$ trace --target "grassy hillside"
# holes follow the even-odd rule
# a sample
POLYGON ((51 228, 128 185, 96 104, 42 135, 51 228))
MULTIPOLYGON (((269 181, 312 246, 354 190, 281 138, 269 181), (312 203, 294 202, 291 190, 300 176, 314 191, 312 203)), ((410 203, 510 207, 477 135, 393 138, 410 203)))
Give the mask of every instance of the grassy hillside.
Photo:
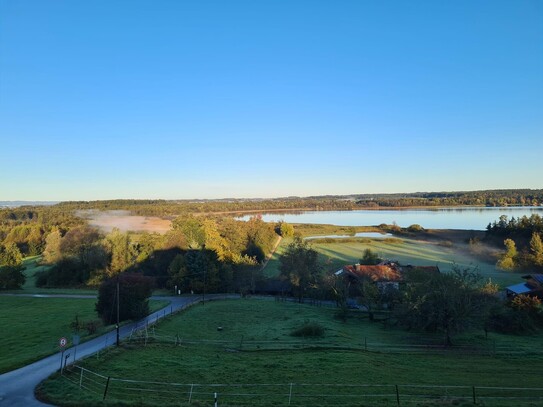
MULTIPOLYGON (((450 351, 439 353, 392 351, 391 345, 435 343, 438 337, 384 328, 379 324, 371 323, 356 313, 346 324, 334 318, 335 309, 266 300, 230 300, 198 305, 179 315, 159 324, 154 333, 161 341, 149 340, 147 344, 126 343, 121 349, 113 349, 100 359, 90 358, 84 362, 85 368, 116 378, 180 384, 173 388, 149 384, 131 385, 132 391, 126 391, 125 383, 113 381, 106 405, 112 405, 120 401, 150 405, 184 405, 190 383, 206 384, 217 383, 233 385, 265 384, 269 387, 211 388, 193 395, 196 405, 210 405, 209 392, 219 391, 224 400, 227 392, 260 393, 268 391, 267 395, 258 397, 232 396, 223 405, 287 405, 289 383, 297 383, 298 398, 294 397, 291 405, 328 405, 326 398, 304 399, 300 394, 310 388, 332 395, 345 391, 345 387, 325 388, 315 384, 340 385, 359 385, 396 384, 536 387, 540 385, 539 373, 543 367, 543 357, 538 354, 529 356, 501 354, 497 356, 450 351), (320 324, 325 329, 323 338, 299 338, 291 336, 291 332, 309 322, 320 324), (376 346, 367 352, 362 349, 365 340, 376 346), (171 340, 177 336, 182 340, 180 345, 171 340), (148 389, 147 393, 140 392, 142 386, 148 389)), ((39 391, 49 401, 59 405, 91 405, 100 402, 103 390, 97 395, 73 385, 66 379, 56 376, 45 382, 39 391)), ((509 346, 521 345, 528 352, 539 344, 542 337, 513 338, 509 346)), ((484 337, 472 335, 460 339, 458 343, 482 344, 484 337)), ((340 405, 361 405, 359 400, 343 398, 340 405)), ((370 399, 363 405, 383 405, 384 400, 374 401, 370 399)), ((386 399, 386 403, 396 403, 394 397, 386 399)), ((489 340, 505 338, 492 334, 489 340)))

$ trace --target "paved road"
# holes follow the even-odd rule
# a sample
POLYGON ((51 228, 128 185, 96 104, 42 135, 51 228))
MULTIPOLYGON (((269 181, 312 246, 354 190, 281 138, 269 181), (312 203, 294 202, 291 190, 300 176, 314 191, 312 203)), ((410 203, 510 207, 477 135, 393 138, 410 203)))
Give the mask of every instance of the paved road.
MULTIPOLYGON (((0 405, 13 407, 42 406, 47 406, 34 398, 34 389, 38 384, 60 368, 61 353, 59 352, 22 368, 0 375, 0 405)), ((176 311, 201 300, 201 296, 192 296, 190 297, 151 297, 155 299, 168 300, 172 303, 164 309, 154 312, 142 320, 122 326, 120 332, 121 339, 129 336, 133 329, 149 322, 153 322, 164 316, 164 310, 167 314, 171 311, 176 311)), ((77 350, 73 347, 66 349, 64 355, 70 354, 69 363, 74 362, 74 357, 78 360, 114 344, 116 340, 116 331, 108 333, 77 346, 77 350)), ((96 298, 95 296, 38 295, 43 297, 96 298)))

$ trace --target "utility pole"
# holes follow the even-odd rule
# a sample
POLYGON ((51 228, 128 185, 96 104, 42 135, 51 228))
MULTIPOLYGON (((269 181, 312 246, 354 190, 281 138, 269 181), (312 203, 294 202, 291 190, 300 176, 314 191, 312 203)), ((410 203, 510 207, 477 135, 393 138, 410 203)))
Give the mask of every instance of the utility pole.
POLYGON ((206 262, 205 247, 205 243, 202 248, 203 260, 204 276, 204 282, 203 295, 202 304, 205 305, 206 283, 206 279, 207 275, 206 270, 207 272, 206 262))
POLYGON ((203 298, 203 305, 205 305, 205 301, 206 287, 206 278, 207 274, 206 271, 206 267, 204 264, 204 281, 203 298))
POLYGON ((120 344, 119 333, 119 313, 120 315, 119 309, 120 305, 118 304, 120 303, 119 300, 120 289, 119 282, 119 278, 117 278, 117 315, 116 334, 116 344, 117 348, 120 344))

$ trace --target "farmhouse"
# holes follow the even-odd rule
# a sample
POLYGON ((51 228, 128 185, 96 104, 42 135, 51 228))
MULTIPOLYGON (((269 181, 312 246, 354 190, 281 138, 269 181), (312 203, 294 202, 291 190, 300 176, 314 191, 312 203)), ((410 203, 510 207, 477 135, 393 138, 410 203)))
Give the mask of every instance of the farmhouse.
POLYGON ((438 266, 415 266, 411 265, 401 266, 398 262, 392 261, 384 261, 376 265, 362 265, 358 264, 345 266, 340 270, 335 273, 336 277, 343 277, 347 286, 357 282, 365 280, 374 282, 380 290, 385 290, 390 288, 399 289, 400 282, 404 279, 405 273, 416 271, 428 273, 440 273, 438 266))
POLYGON ((508 298, 513 298, 518 295, 523 295, 534 296, 543 299, 543 274, 528 274, 521 277, 526 280, 526 282, 506 287, 506 294, 508 298))

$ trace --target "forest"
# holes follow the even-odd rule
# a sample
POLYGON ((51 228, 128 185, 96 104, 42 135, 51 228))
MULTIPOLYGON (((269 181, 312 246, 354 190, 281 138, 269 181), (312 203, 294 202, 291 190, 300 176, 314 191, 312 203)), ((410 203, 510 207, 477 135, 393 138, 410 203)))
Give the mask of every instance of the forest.
MULTIPOLYGON (((140 232, 121 232, 116 229, 106 234, 88 226, 84 220, 75 216, 62 206, 6 209, 0 211, 0 258, 2 268, 6 275, 12 276, 15 271, 20 271, 23 257, 41 255, 43 263, 51 267, 37 275, 36 284, 43 287, 96 287, 105 279, 122 272, 139 272, 154 279, 155 288, 172 288, 176 285, 185 287, 187 291, 202 291, 204 277, 209 293, 227 287, 237 291, 250 289, 246 284, 253 284, 259 265, 271 251, 278 238, 274 226, 266 223, 256 217, 247 222, 224 217, 182 215, 174 219, 171 230, 164 234, 140 232), (247 281, 247 275, 251 275, 251 281, 247 281), (205 275, 200 272, 205 269, 205 275)), ((15 288, 11 282, 6 288, 15 288)))
MULTIPOLYGON (((452 192, 415 193, 407 194, 359 194, 336 196, 294 197, 267 199, 231 199, 209 200, 121 200, 87 201, 62 202, 54 206, 58 210, 71 213, 75 210, 95 209, 100 210, 130 210, 133 214, 148 216, 173 217, 185 214, 206 213, 283 210, 349 210, 373 208, 435 207, 442 206, 535 206, 543 204, 543 190, 520 189, 522 190, 492 190, 486 191, 452 192)), ((0 213, 0 223, 5 216, 12 216, 0 213)))

